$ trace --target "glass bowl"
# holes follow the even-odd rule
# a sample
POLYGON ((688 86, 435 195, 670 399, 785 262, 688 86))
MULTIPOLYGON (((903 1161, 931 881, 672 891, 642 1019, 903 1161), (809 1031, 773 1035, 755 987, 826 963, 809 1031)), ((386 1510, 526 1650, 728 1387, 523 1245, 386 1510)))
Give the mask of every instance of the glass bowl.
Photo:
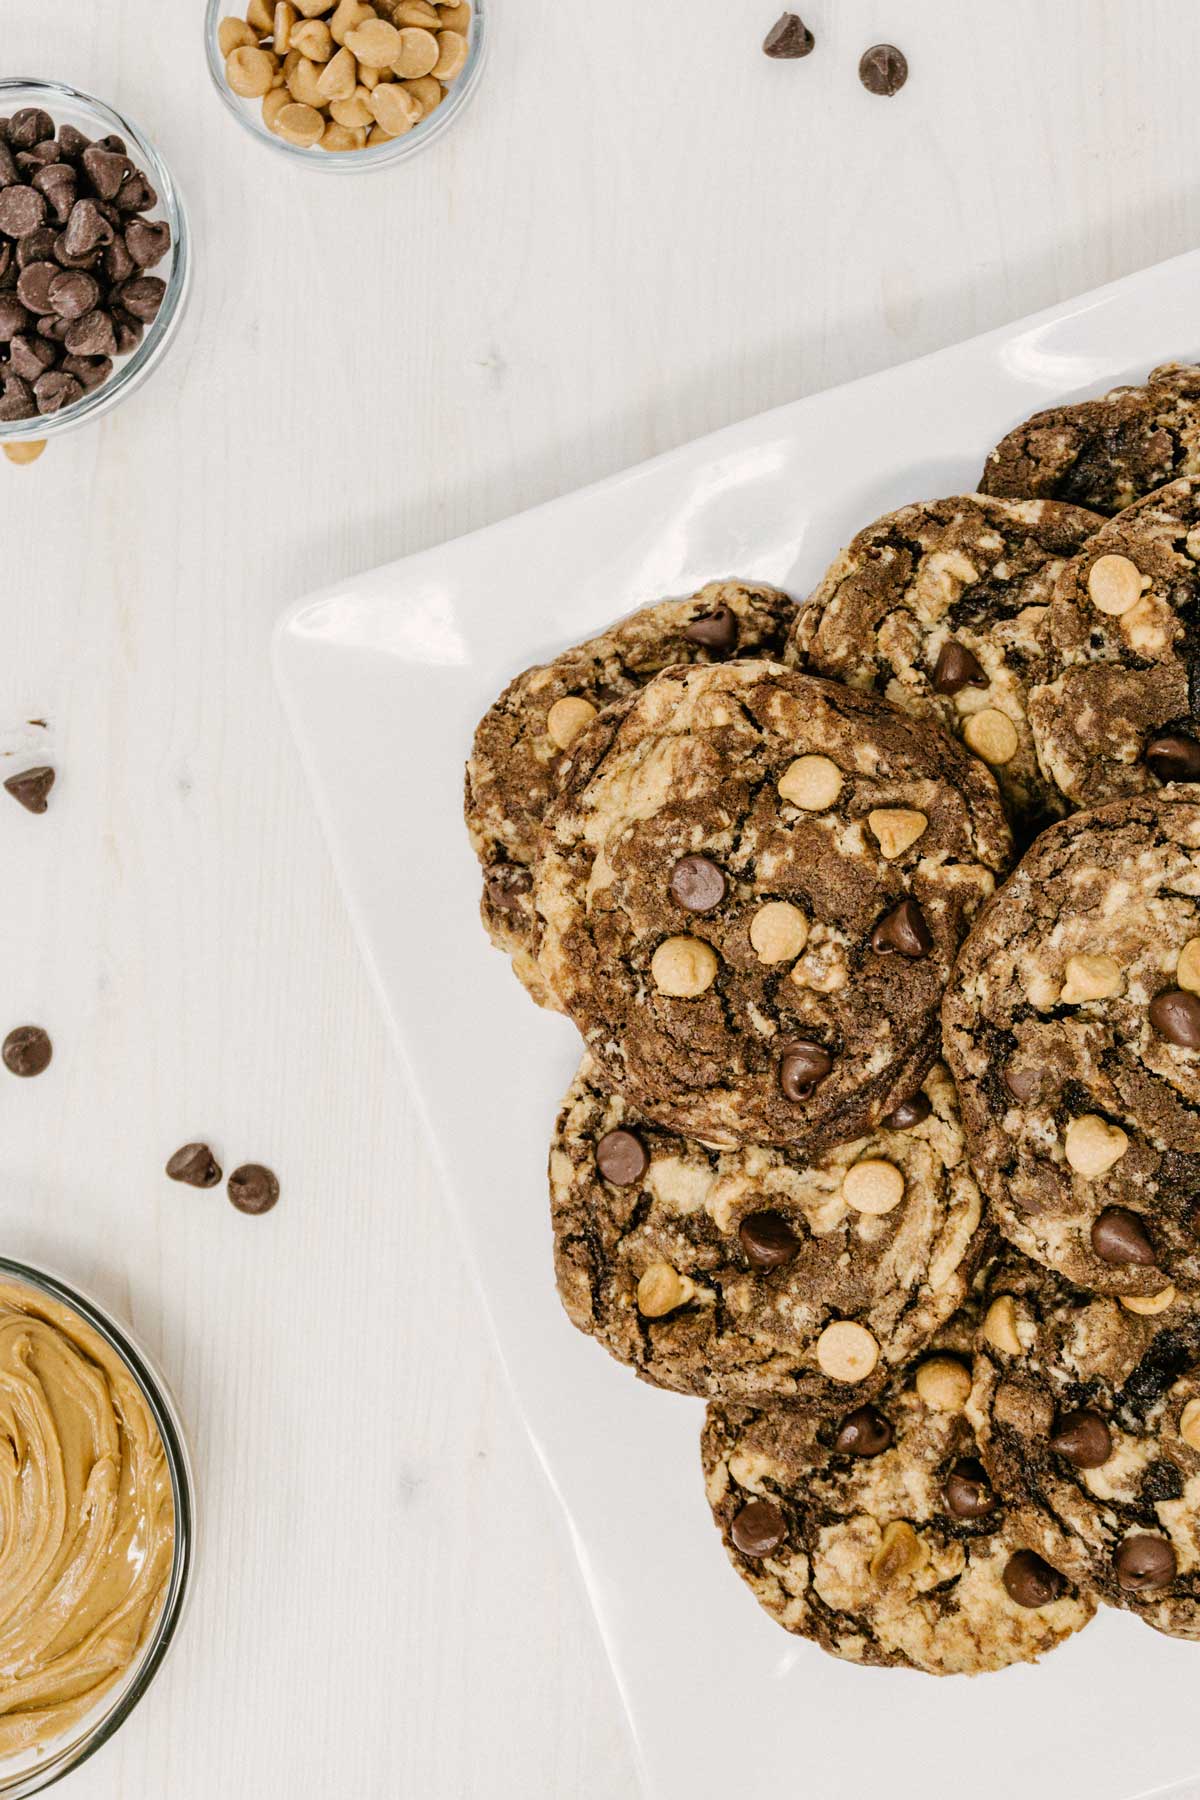
POLYGON ((182 1424, 174 1402, 160 1373, 137 1341, 96 1302, 54 1275, 8 1258, 0 1257, 0 1279, 25 1287, 77 1315, 115 1352, 140 1390, 162 1440, 172 1488, 175 1530, 172 1564, 159 1619, 124 1678, 100 1698, 92 1712, 55 1743, 43 1750, 0 1760, 0 1798, 14 1800, 41 1792, 81 1765, 115 1733, 152 1684, 178 1629, 188 1594, 196 1547, 196 1514, 194 1480, 182 1424))
POLYGON ((225 107, 256 140, 293 161, 339 173, 367 172, 396 166, 433 144, 459 117, 477 87, 485 59, 488 40, 487 0, 474 0, 467 61, 432 116, 389 143, 338 153, 293 145, 269 130, 261 118, 261 101, 239 98, 227 85, 217 34, 221 20, 228 16, 244 16, 245 3, 239 8, 236 0, 207 0, 205 27, 206 54, 210 76, 225 107))
POLYGON ((0 421, 0 443, 47 439, 105 414, 139 386, 159 364, 175 334, 183 312, 190 276, 189 234, 182 200, 168 169, 145 135, 132 123, 104 103, 59 81, 0 77, 0 116, 7 117, 25 107, 41 107, 57 125, 70 124, 93 140, 115 133, 127 142, 131 158, 145 172, 158 195, 158 205, 144 217, 168 221, 174 243, 168 257, 152 271, 167 283, 160 311, 146 329, 139 345, 124 358, 114 359, 114 371, 106 382, 59 412, 19 421, 0 421))

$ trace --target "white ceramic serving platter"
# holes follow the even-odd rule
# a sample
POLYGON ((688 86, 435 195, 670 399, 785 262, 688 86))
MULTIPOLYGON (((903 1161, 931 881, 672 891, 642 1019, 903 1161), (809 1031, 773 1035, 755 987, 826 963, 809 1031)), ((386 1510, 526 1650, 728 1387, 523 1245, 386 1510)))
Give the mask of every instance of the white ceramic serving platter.
POLYGON ((478 874, 460 822, 462 771, 475 721, 511 676, 646 602, 729 574, 767 580, 802 596, 852 532, 892 505, 972 489, 988 446, 1031 410, 1141 377, 1157 362, 1200 355, 1200 253, 1193 253, 1011 327, 726 429, 596 486, 476 534, 353 579, 299 604, 280 624, 275 645, 277 674, 365 952, 406 1062, 521 1411, 568 1520, 631 1721, 648 1794, 667 1800, 747 1793, 825 1800, 926 1800, 960 1786, 974 1800, 1126 1800, 1164 1790, 1200 1795, 1200 1647, 1171 1642, 1128 1617, 1109 1613, 1038 1667, 954 1681, 845 1667, 773 1626, 730 1570, 703 1497, 697 1448, 702 1406, 644 1388, 565 1322, 553 1287, 544 1172, 549 1131, 578 1054, 571 1026, 534 1009, 479 928, 478 874))

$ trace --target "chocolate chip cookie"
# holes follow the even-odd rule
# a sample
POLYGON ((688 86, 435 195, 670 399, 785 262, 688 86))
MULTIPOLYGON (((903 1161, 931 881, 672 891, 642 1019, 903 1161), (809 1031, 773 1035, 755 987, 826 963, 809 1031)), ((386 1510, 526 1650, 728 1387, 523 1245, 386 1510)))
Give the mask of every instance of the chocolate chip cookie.
POLYGON ((960 1381, 927 1382, 924 1398, 915 1382, 838 1420, 824 1421, 786 1406, 758 1410, 711 1404, 701 1444, 708 1497, 732 1562, 763 1607, 785 1628, 854 1663, 913 1668, 937 1675, 981 1673, 1036 1659, 1091 1621, 1096 1600, 1040 1554, 999 1498, 980 1462, 974 1435, 962 1409, 971 1381, 964 1365, 955 1363, 960 1381))
POLYGON ((974 1387, 968 1406, 989 1474, 1027 1539, 1063 1573, 1171 1635, 1200 1638, 1200 1310, 1180 1295, 1160 1313, 1134 1314, 1116 1298, 1091 1295, 1014 1253, 991 1273, 990 1302, 978 1340, 974 1387))
POLYGON ((1060 574, 1048 617, 1047 671, 1030 696, 1030 718, 1043 768, 1075 806, 1088 807, 1175 781, 1200 782, 1200 478, 1174 482, 1112 520, 1060 574))
POLYGON ((578 742, 549 820, 535 888, 542 976, 579 1027, 607 1082, 650 1119, 711 1144, 766 1143, 818 1149, 863 1135, 911 1095, 937 1054, 937 1011, 958 944, 1010 855, 1010 836, 997 791, 987 769, 943 734, 873 697, 767 663, 667 669, 633 698, 608 709, 578 742))
POLYGON ((994 496, 1059 500, 1105 514, 1115 514, 1179 476, 1200 475, 1200 368, 1170 363, 1153 371, 1145 385, 1120 388, 1100 399, 1053 408, 1038 414, 1016 428, 988 456, 979 491, 994 496))
POLYGON ((571 1322, 650 1382, 676 1391, 746 1400, 784 1398, 847 1410, 925 1346, 965 1298, 984 1246, 980 1194, 967 1162, 952 1082, 941 1064, 878 1131, 809 1162, 792 1151, 752 1146, 718 1152, 654 1125, 608 1089, 589 1057, 566 1096, 551 1148, 549 1172, 558 1288, 571 1322))
POLYGON ((841 553, 798 616, 793 644, 801 667, 864 691, 880 693, 907 712, 936 720, 989 765, 1022 836, 1028 837, 1066 809, 1060 794, 1040 771, 1026 707, 1030 686, 1048 678, 1044 638, 1046 616, 1054 585, 1065 565, 1104 522, 1098 515, 1051 502, 994 500, 972 496, 904 507, 869 526, 841 553))
POLYGON ((972 1163, 1001 1229, 1021 1250, 1086 1288, 1151 1301, 1170 1290, 1200 1292, 1200 807, 1184 788, 1115 803, 1049 827, 984 914, 965 945, 943 1010, 945 1053, 957 1082, 972 1163))
POLYGON ((472 845, 483 868, 482 920, 494 944, 512 957, 516 972, 540 1004, 553 1004, 536 969, 532 953, 531 867, 539 850, 544 815, 576 738, 601 708, 634 692, 666 666, 782 655, 795 614, 794 601, 771 586, 716 581, 689 598, 662 601, 639 611, 589 641, 516 677, 479 724, 466 772, 465 817, 472 845))

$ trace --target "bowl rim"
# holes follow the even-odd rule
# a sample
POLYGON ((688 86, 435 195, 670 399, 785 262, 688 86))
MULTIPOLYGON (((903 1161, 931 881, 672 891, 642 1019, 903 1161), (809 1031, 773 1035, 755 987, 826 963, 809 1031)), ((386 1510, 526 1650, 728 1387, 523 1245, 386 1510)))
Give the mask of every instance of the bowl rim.
POLYGON ((117 1689, 105 1711, 32 1767, 0 1778, 1 1800, 20 1800, 45 1790, 82 1765, 115 1734, 150 1688, 177 1634, 191 1590, 197 1543, 196 1485, 186 1436, 177 1404, 156 1362, 130 1329, 117 1321, 102 1304, 70 1282, 40 1266, 0 1255, 0 1274, 53 1300, 79 1316, 120 1358, 142 1393, 163 1442, 172 1487, 175 1532, 170 1577, 156 1624, 125 1684, 117 1689))
POLYGON ((389 143, 336 154, 325 151, 293 145, 267 129, 256 106, 231 92, 224 78, 224 61, 220 55, 216 34, 223 17, 232 16, 230 0, 207 0, 204 25, 206 62, 212 82, 224 106, 256 142, 294 162, 335 174, 368 173, 391 167, 431 146, 455 123, 479 85, 490 37, 488 14, 490 0, 471 0, 472 10, 468 56, 463 68, 432 117, 389 143))
POLYGON ((116 134, 128 139, 156 189, 160 205, 155 210, 166 218, 172 230, 171 266, 162 305, 140 343, 114 370, 108 380, 59 412, 18 421, 0 421, 0 443, 47 439, 84 423, 108 411, 139 386, 159 364, 179 324, 190 285, 191 271, 190 231, 183 196, 164 158, 142 128, 133 120, 96 96, 56 78, 0 75, 0 112, 11 104, 10 95, 22 94, 22 104, 39 104, 52 114, 55 98, 93 113, 116 134))

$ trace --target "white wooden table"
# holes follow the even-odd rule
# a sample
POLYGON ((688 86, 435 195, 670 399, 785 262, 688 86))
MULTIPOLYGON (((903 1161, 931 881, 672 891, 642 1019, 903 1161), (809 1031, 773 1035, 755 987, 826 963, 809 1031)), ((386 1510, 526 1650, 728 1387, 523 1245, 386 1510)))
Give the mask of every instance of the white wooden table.
MULTIPOLYGON (((57 1044, 53 1070, 36 1083, 0 1078, 1 1245, 93 1286, 158 1350, 190 1421, 201 1484, 203 1556, 181 1643, 144 1708, 69 1790, 79 1800, 579 1796, 630 1796, 637 1780, 617 1700, 555 1507, 514 1420, 357 956, 271 684, 266 650, 274 616, 304 590, 498 518, 752 411, 933 348, 1192 246, 1200 219, 1200 11, 1187 0, 1010 0, 1001 7, 928 0, 810 0, 818 51, 804 63, 769 63, 758 50, 772 3, 493 0, 493 56, 478 98, 447 140, 401 173, 347 181, 294 170, 240 134, 207 85, 197 0, 7 0, 4 72, 65 76, 143 122, 181 179, 196 235, 197 283, 179 342, 159 376, 106 423, 61 442, 30 470, 0 465, 0 752, 57 764, 61 777, 45 819, 0 805, 0 1025, 43 1022, 57 1044), (225 1162, 268 1160, 284 1183, 279 1209, 260 1221, 161 1178, 163 1159, 190 1136, 208 1136, 225 1162), (910 54, 912 82, 893 102, 866 97, 854 74, 861 49, 892 37, 910 54)), ((400 818, 380 820, 419 883, 422 853, 400 818)))

